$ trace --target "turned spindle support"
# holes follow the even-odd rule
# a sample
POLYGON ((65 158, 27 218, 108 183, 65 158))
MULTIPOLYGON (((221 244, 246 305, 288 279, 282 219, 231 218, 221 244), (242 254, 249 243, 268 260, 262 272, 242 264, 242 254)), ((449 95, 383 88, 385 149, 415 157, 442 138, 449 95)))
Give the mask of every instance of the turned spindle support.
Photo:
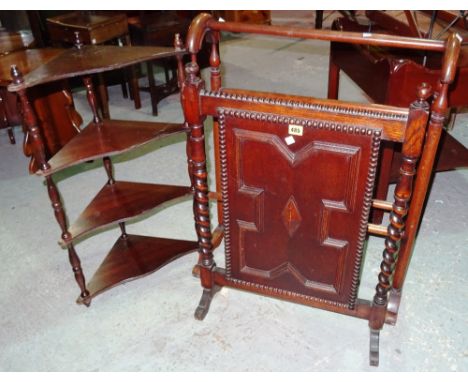
POLYGON ((115 181, 113 173, 113 167, 112 162, 110 157, 104 157, 103 160, 104 167, 107 175, 108 177, 108 184, 110 185, 115 183, 115 181))
POLYGON ((184 106, 184 111, 186 123, 190 130, 190 152, 192 163, 192 171, 194 182, 194 202, 193 206, 195 225, 198 239, 200 264, 200 276, 203 289, 203 294, 200 303, 195 312, 195 318, 201 320, 207 315, 211 300, 215 292, 213 271, 215 267, 212 250, 213 251, 210 218, 208 188, 207 180, 206 157, 203 119, 200 114, 199 99, 199 92, 204 86, 203 82, 198 75, 199 69, 198 65, 192 62, 186 65, 186 77, 181 94, 181 100, 184 106))
POLYGON ((86 92, 88 103, 92 111, 93 115, 93 119, 94 123, 98 124, 101 123, 101 119, 98 114, 97 99, 95 94, 93 85, 91 77, 88 76, 83 78, 83 80, 86 90, 86 92))
POLYGON ((128 237, 128 235, 126 231, 126 227, 124 222, 120 222, 119 225, 119 226, 121 230, 121 238, 123 239, 127 239, 128 237))
MULTIPOLYGON (((107 88, 102 73, 98 73, 98 89, 102 114, 105 119, 109 119, 110 117, 108 103, 108 97, 107 88)), ((75 38, 74 45, 77 50, 83 50, 84 45, 81 39, 79 31, 75 31, 74 36, 75 38)), ((95 98, 91 107, 94 115, 94 120, 97 124, 99 119, 97 112, 97 99, 95 98)), ((85 83, 86 88, 87 92, 92 91, 92 82, 89 77, 89 86, 85 83)), ((90 101, 88 95, 88 103, 90 101)), ((94 98, 96 96, 93 94, 94 98)))
MULTIPOLYGON (((218 48, 220 37, 219 32, 215 31, 211 31, 207 36, 211 46, 211 51, 209 60, 210 66, 210 83, 211 91, 215 92, 220 90, 222 85, 221 80, 220 66, 221 64, 218 48)), ((216 169, 216 191, 219 195, 221 192, 220 169, 219 165, 220 159, 219 145, 214 145, 214 150, 216 169)), ((217 204, 218 225, 223 225, 223 209, 222 200, 218 200, 217 204)), ((214 142, 218 142, 219 138, 219 127, 217 118, 213 118, 213 136, 214 142)))
POLYGON ((455 78, 462 40, 461 36, 457 34, 451 34, 446 43, 446 48, 443 60, 441 74, 437 91, 437 96, 433 102, 429 124, 424 145, 424 148, 418 168, 418 175, 415 182, 415 192, 407 218, 405 234, 402 240, 392 285, 392 295, 397 296, 401 294, 419 226, 429 184, 431 179, 434 162, 448 108, 448 90, 455 78))
MULTIPOLYGON (((179 33, 176 33, 174 40, 174 47, 176 51, 177 69, 178 88, 181 90, 185 81, 185 70, 184 66, 183 59, 185 52, 185 47, 181 37, 179 33)), ((187 168, 191 186, 191 191, 194 192, 194 183, 192 169, 193 166, 192 163, 190 151, 190 129, 185 121, 184 125, 186 133, 186 148, 187 164, 187 168)))
POLYGON ((183 59, 185 52, 184 44, 182 39, 179 33, 176 33, 174 39, 174 47, 176 51, 177 70, 178 86, 180 90, 185 80, 185 70, 184 66, 183 59))
POLYGON ((388 296, 395 268, 400 244, 405 228, 405 220, 413 188, 413 179, 416 173, 416 165, 421 153, 429 115, 429 106, 427 99, 431 94, 431 87, 424 82, 418 89, 418 99, 411 104, 402 152, 403 156, 400 171, 400 177, 394 192, 394 199, 385 241, 385 248, 382 255, 383 259, 381 266, 369 320, 370 332, 370 364, 378 367, 378 350, 379 332, 384 325, 388 301, 388 296))
MULTIPOLYGON (((68 231, 66 217, 58 190, 51 176, 46 176, 46 181, 48 193, 55 216, 56 219, 61 229, 62 233, 61 237, 65 242, 71 239, 71 235, 68 231)), ((73 271, 75 279, 81 291, 80 296, 83 303, 88 307, 90 303, 89 296, 89 292, 86 288, 85 278, 81 267, 81 263, 72 243, 68 243, 67 248, 69 257, 69 261, 73 271)))
MULTIPOLYGON (((33 160, 41 170, 46 171, 51 167, 47 162, 47 158, 45 146, 43 138, 39 129, 36 115, 30 103, 26 93, 27 92, 26 88, 20 88, 17 92, 21 107, 23 119, 23 123, 27 130, 27 134, 30 140, 32 149, 33 160)), ((24 79, 22 73, 16 65, 12 65, 10 73, 11 73, 12 81, 15 85, 20 85, 24 83, 24 79)), ((33 167, 32 162, 29 168, 33 167)))
MULTIPOLYGON (((34 159, 41 170, 46 171, 51 168, 46 159, 45 146, 37 124, 37 118, 34 111, 31 106, 26 93, 26 88, 21 88, 17 91, 20 101, 23 114, 24 125, 26 126, 32 145, 34 159)), ((61 237, 65 241, 70 239, 71 235, 68 231, 66 217, 59 193, 51 175, 45 177, 48 193, 54 213, 56 219, 61 229, 62 233, 61 237)), ((90 300, 88 299, 89 293, 86 288, 86 285, 79 258, 71 242, 67 247, 69 257, 69 261, 72 267, 75 279, 81 291, 80 298, 85 305, 89 306, 90 300)), ((18 85, 24 83, 23 76, 16 66, 12 66, 11 71, 13 83, 18 85)))
MULTIPOLYGON (((15 144, 16 142, 13 131, 13 128, 9 123, 3 106, 1 111, 0 118, 2 121, 3 126, 6 127, 9 138, 11 144, 15 144)), ((0 105, 2 105, 6 103, 6 99, 3 99, 2 94, 0 94, 0 105)))
POLYGON ((74 39, 75 37, 74 44, 74 45, 76 49, 80 50, 82 49, 84 45, 81 39, 79 31, 75 31, 74 34, 74 39))

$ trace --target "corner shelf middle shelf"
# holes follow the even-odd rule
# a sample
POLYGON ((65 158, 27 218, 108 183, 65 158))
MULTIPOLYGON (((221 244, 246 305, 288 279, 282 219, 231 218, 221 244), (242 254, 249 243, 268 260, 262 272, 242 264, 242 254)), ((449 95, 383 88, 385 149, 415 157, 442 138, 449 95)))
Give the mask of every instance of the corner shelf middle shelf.
POLYGON ((73 138, 59 151, 48 161, 50 168, 37 171, 37 175, 49 176, 56 172, 84 162, 127 152, 155 140, 164 138, 179 133, 185 132, 184 125, 179 123, 148 122, 136 121, 111 120, 110 119, 97 122, 91 122, 77 135, 73 138))
MULTIPOLYGON (((38 170, 37 175, 49 176, 59 171, 84 162, 124 153, 132 150, 150 142, 176 134, 185 133, 184 125, 179 123, 169 123, 113 120, 109 119, 98 122, 91 122, 48 161, 50 167, 45 170, 38 170)), ((190 187, 186 186, 165 185, 122 181, 104 184, 104 186, 84 210, 75 222, 69 226, 70 237, 60 240, 59 244, 65 246, 86 234, 113 224, 125 222, 172 200, 183 197, 191 193, 190 187)))
POLYGON ((114 224, 127 221, 164 204, 165 203, 192 194, 189 186, 181 186, 141 183, 121 181, 115 181, 115 183, 105 185, 84 210, 75 222, 69 226, 70 238, 60 240, 60 245, 65 246, 70 243, 88 233, 114 224))

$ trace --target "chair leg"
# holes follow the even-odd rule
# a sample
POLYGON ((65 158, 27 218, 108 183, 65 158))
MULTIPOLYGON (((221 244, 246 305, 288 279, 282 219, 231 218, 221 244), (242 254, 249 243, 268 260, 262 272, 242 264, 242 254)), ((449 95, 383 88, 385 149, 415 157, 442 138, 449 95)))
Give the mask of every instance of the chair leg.
MULTIPOLYGON (((140 96, 136 66, 132 65, 127 71, 129 80, 128 79, 129 91, 130 97, 134 102, 135 109, 141 109, 141 100, 140 96)), ((119 45, 132 46, 131 41, 130 36, 131 35, 127 34, 119 38, 119 45)))
POLYGON ((123 98, 128 99, 129 93, 128 95, 127 82, 124 75, 124 78, 122 79, 121 86, 123 98))
POLYGON ((370 329, 370 339, 369 358, 370 366, 378 366, 379 364, 379 342, 380 330, 370 329))
POLYGON ((15 144, 16 142, 13 131, 13 129, 10 125, 7 129, 8 134, 9 138, 11 144, 15 144))
POLYGON ((156 83, 154 77, 153 64, 151 61, 147 62, 147 70, 150 96, 152 108, 152 114, 155 116, 159 115, 158 114, 158 106, 157 108, 158 103, 157 92, 156 83))
POLYGON ((129 85, 131 98, 133 99, 134 103, 135 109, 140 109, 141 107, 141 99, 139 89, 138 80, 135 67, 134 65, 129 68, 129 85))
POLYGON ((169 64, 167 60, 163 60, 163 64, 164 68, 165 76, 166 83, 169 83, 170 81, 169 68, 169 64))

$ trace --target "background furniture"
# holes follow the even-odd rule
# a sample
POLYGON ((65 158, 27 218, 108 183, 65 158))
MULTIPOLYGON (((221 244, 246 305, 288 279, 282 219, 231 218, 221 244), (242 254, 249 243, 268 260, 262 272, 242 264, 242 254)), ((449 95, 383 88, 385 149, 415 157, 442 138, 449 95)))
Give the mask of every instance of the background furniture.
MULTIPOLYGON (((31 105, 37 118, 37 125, 43 140, 43 149, 45 158, 49 159, 55 154, 81 130, 82 118, 74 107, 72 96, 66 81, 58 81, 41 84, 29 90, 28 95, 31 105)), ((5 97, 5 112, 9 126, 19 125, 23 123, 22 109, 16 94, 7 91, 7 87, 11 82, 10 66, 15 65, 24 74, 31 72, 59 56, 65 51, 61 49, 44 48, 42 49, 30 49, 17 51, 0 57, 0 93, 5 97)), ((33 145, 32 138, 27 129, 23 127, 25 134, 23 144, 23 150, 26 156, 31 158, 29 169, 32 174, 38 169, 39 164, 33 154, 33 145)))
MULTIPOLYGON (((119 45, 131 45, 126 14, 121 13, 115 14, 104 14, 82 11, 77 11, 53 17, 47 19, 47 25, 49 32, 49 37, 52 42, 58 42, 72 45, 76 39, 76 33, 78 33, 81 41, 85 45, 89 44, 96 45, 115 42, 116 40, 119 45)), ((129 85, 130 98, 134 100, 135 109, 141 108, 141 101, 138 86, 138 79, 133 66, 126 75, 129 85)), ((109 118, 108 95, 103 75, 100 75, 98 87, 100 104, 104 118, 109 118)), ((124 97, 128 97, 125 81, 122 85, 124 97)))
MULTIPOLYGON (((2 86, 0 89, 0 128, 4 128, 8 129, 8 133, 11 144, 15 144, 15 138, 13 132, 13 126, 20 124, 21 118, 17 104, 17 97, 11 94, 2 86)), ((10 32, 1 28, 0 29, 0 61, 3 56, 16 51, 26 49, 32 46, 34 42, 32 35, 26 31, 14 32, 10 32)))
MULTIPOLYGON (((184 41, 189 27, 192 20, 198 13, 197 11, 139 11, 133 14, 127 11, 131 39, 133 45, 154 46, 172 46, 174 35, 178 33, 182 41, 184 41)), ((177 62, 172 58, 157 60, 146 62, 146 69, 148 81, 148 86, 140 87, 141 90, 150 92, 153 116, 158 114, 158 103, 166 97, 179 91, 177 80, 177 62), (164 80, 156 82, 156 72, 161 68, 164 74, 164 80)), ((200 64, 204 67, 208 65, 209 53, 206 48, 200 56, 200 64)))
MULTIPOLYGON (((328 98, 338 99, 339 77, 340 70, 345 72, 374 102, 397 106, 408 106, 414 97, 414 89, 421 82, 427 82, 436 90, 441 73, 441 52, 404 50, 392 47, 378 47, 332 42, 330 48, 330 59, 328 91, 328 98)), ((423 14, 417 18, 424 28, 416 31, 407 22, 403 22, 404 12, 395 12, 400 18, 393 18, 390 12, 366 11, 367 18, 362 16, 355 18, 342 17, 334 21, 333 29, 343 31, 387 33, 420 38, 429 27, 422 21, 431 19, 423 14)), ((443 132, 440 153, 436 160, 435 171, 445 171, 460 167, 468 167, 468 149, 449 134, 443 132)), ((382 169, 376 193, 376 198, 386 198, 389 183, 395 183, 399 175, 398 163, 401 159, 401 146, 389 143, 383 147, 381 165, 382 169)), ((462 47, 456 76, 448 95, 449 108, 468 107, 468 47, 462 47)), ((442 32, 440 25, 434 24, 434 37, 442 32)), ((373 221, 380 222, 383 215, 376 210, 373 221)))
POLYGON ((183 124, 102 119, 97 113, 97 102, 91 78, 91 74, 119 68, 157 58, 178 55, 180 61, 184 53, 181 49, 153 47, 84 46, 79 44, 74 48, 68 49, 24 76, 16 65, 12 67, 13 82, 8 89, 17 93, 21 101, 26 126, 31 139, 33 155, 39 168, 37 174, 44 176, 56 219, 62 231, 60 244, 68 250, 69 258, 76 281, 80 289, 80 295, 77 302, 88 306, 96 295, 116 285, 152 272, 176 258, 196 248, 197 242, 134 235, 126 232, 126 222, 167 202, 190 195, 191 187, 130 182, 115 180, 110 157, 139 147, 146 143, 172 135, 186 132, 183 124), (86 127, 48 161, 46 156, 45 143, 37 123, 38 117, 31 106, 29 95, 31 89, 42 84, 51 83, 75 76, 82 76, 93 118, 86 127), (87 161, 102 159, 108 181, 83 211, 74 223, 68 224, 63 205, 53 177, 55 173, 87 161), (95 231, 118 223, 121 229, 120 236, 90 281, 86 283, 84 273, 74 246, 75 241, 95 231))
POLYGON ((195 318, 204 319, 216 290, 223 286, 252 291, 368 320, 370 329, 370 364, 379 365, 379 333, 385 323, 395 324, 403 285, 424 202, 446 112, 448 88, 453 81, 461 44, 461 36, 451 35, 447 42, 394 37, 386 35, 321 31, 310 29, 217 22, 211 15, 201 14, 194 20, 187 39, 187 50, 196 56, 206 35, 212 46, 211 90, 206 90, 195 61, 188 64, 181 99, 190 134, 189 156, 194 187, 194 215, 199 244, 199 270, 203 294, 195 313, 195 318), (220 31, 254 33, 381 46, 389 46, 445 52, 437 95, 431 106, 427 102, 432 92, 428 83, 421 84, 409 109, 382 105, 361 104, 255 91, 222 88, 216 44, 220 31), (393 203, 372 198, 381 141, 401 142, 403 155, 393 203), (373 302, 357 299, 364 244, 367 234, 383 236, 386 243, 373 302), (217 189, 210 194, 208 187, 203 123, 208 115, 216 118, 214 129, 217 189), (391 213, 389 227, 368 223, 371 207, 391 213), (213 258, 213 247, 219 244, 223 232, 225 241, 226 269, 217 268, 213 258), (209 202, 210 197, 218 202, 218 227, 211 232, 209 202))
POLYGON ((226 21, 233 22, 238 22, 254 24, 262 24, 271 25, 271 11, 265 10, 220 10, 218 11, 213 11, 214 18, 218 18, 220 17, 226 21))
MULTIPOLYGON (((192 17, 178 11, 139 11, 137 15, 129 18, 129 25, 130 33, 133 45, 154 46, 172 46, 174 35, 178 33, 183 41, 192 17)), ((177 62, 172 58, 163 59, 146 62, 146 69, 148 81, 148 86, 139 88, 150 93, 152 109, 153 115, 158 116, 158 103, 166 97, 179 91, 177 80, 177 62), (164 81, 158 84, 156 81, 154 67, 162 68, 164 75, 164 81)))

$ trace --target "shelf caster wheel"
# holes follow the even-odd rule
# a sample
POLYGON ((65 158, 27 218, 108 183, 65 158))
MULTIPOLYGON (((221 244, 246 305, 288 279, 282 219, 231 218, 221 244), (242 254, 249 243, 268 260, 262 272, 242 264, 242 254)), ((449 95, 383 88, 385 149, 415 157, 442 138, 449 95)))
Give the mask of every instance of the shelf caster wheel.
POLYGON ((379 340, 380 330, 375 330, 371 329, 370 332, 370 348, 369 357, 370 365, 373 366, 378 366, 379 364, 379 340))
POLYGON ((210 305, 214 295, 220 290, 220 286, 214 286, 210 289, 205 289, 204 288, 203 293, 198 306, 195 311, 194 317, 198 320, 203 320, 209 311, 210 305))

